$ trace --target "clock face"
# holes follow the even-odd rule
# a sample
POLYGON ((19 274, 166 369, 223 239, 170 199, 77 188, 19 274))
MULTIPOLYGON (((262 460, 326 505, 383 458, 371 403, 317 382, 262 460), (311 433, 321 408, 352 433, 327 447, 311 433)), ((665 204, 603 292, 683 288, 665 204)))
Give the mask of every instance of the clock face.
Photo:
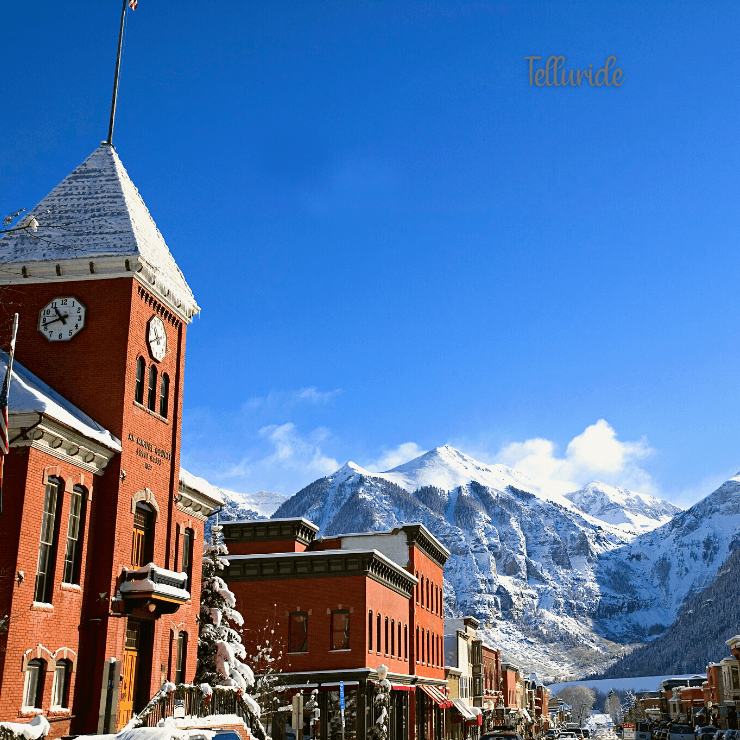
POLYGON ((149 348, 152 356, 157 362, 161 361, 165 356, 167 349, 167 338, 164 323, 158 316, 154 316, 149 322, 148 336, 147 336, 149 348))
POLYGON ((53 342, 70 340, 84 328, 86 319, 86 307, 75 298, 67 296, 55 298, 51 301, 41 310, 39 318, 38 329, 48 340, 53 342))

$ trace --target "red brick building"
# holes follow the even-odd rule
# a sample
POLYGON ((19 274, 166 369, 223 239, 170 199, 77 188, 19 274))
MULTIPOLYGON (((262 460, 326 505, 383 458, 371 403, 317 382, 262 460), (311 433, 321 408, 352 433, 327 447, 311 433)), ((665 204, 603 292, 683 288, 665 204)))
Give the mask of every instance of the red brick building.
MULTIPOLYGON (((422 524, 405 525, 388 532, 316 538, 319 529, 314 523, 300 519, 225 522, 223 531, 231 563, 224 576, 245 619, 245 642, 248 653, 254 650, 253 641, 262 639, 264 625, 270 625, 285 656, 281 670, 292 691, 318 689, 321 718, 315 736, 327 740, 341 737, 339 682, 344 686, 346 701, 344 739, 363 740, 377 717, 373 701, 378 665, 386 664, 391 685, 390 740, 430 740, 444 737, 444 708, 449 704, 442 691, 444 680, 442 569, 450 553, 422 524)), ((286 729, 279 724, 272 727, 273 738, 280 740, 286 729)), ((312 732, 307 716, 304 732, 312 732)))
POLYGON ((8 630, 0 635, 0 720, 24 721, 42 712, 52 721, 52 736, 114 730, 149 699, 165 678, 191 680, 196 664, 198 598, 201 575, 192 555, 202 546, 204 520, 220 503, 197 480, 180 471, 180 437, 186 328, 199 309, 183 276, 113 148, 103 144, 32 211, 33 229, 12 231, 0 239, 0 338, 7 343, 13 312, 20 315, 15 371, 10 391, 10 453, 6 458, 0 533, 4 546, 0 554, 0 614, 9 614, 8 630))

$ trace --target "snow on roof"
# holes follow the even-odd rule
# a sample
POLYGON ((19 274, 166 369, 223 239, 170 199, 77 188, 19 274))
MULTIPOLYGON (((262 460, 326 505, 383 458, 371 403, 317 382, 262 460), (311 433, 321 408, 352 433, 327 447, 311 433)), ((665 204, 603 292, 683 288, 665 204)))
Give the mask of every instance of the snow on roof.
POLYGON ((179 482, 185 486, 212 499, 218 503, 224 504, 224 496, 221 490, 204 479, 196 476, 190 473, 181 467, 179 474, 179 482))
MULTIPOLYGON (((33 413, 44 414, 64 425, 105 446, 118 452, 122 449, 120 440, 37 377, 15 359, 13 366, 8 402, 8 412, 10 416, 14 414, 33 413)), ((4 378, 7 371, 8 355, 0 349, 0 377, 4 378)))
POLYGON ((36 233, 24 230, 7 233, 0 240, 0 253, 3 263, 28 263, 38 261, 83 260, 106 256, 139 257, 153 269, 157 283, 195 311, 199 311, 193 294, 141 197, 112 146, 102 143, 89 157, 46 196, 28 215, 36 218, 39 225, 36 233))

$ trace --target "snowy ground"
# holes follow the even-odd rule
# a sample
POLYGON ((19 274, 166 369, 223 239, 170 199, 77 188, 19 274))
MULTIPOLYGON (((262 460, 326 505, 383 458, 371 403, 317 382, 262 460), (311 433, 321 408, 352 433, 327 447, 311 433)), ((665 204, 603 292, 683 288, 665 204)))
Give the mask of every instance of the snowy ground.
POLYGON ((552 684, 548 687, 554 696, 566 686, 584 686, 606 694, 613 689, 620 690, 630 690, 634 692, 655 691, 660 689, 662 681, 669 679, 686 679, 692 677, 696 674, 672 675, 593 680, 579 681, 552 684))

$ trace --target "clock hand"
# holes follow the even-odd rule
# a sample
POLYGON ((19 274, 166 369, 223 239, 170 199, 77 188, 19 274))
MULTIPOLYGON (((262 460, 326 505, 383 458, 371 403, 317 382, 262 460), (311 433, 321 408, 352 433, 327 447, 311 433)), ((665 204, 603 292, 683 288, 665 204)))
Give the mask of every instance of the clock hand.
POLYGON ((59 310, 55 306, 55 310, 59 318, 55 320, 61 320, 63 324, 66 324, 66 319, 68 316, 68 314, 62 315, 59 310))
POLYGON ((49 325, 58 321, 63 320, 64 319, 59 318, 55 318, 55 319, 48 321, 44 322, 43 325, 45 327, 49 325))

